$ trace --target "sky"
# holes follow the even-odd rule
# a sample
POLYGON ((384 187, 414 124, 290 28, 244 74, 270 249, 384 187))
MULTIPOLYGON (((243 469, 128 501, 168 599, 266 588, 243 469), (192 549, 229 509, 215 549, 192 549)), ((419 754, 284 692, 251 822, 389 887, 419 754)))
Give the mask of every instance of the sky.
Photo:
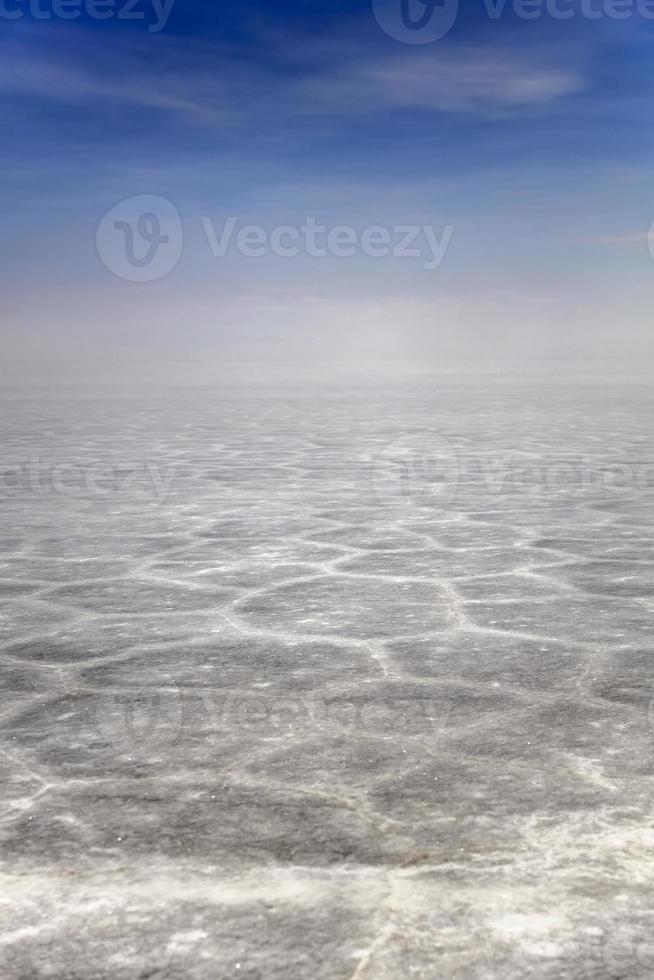
POLYGON ((0 0, 1 314, 4 379, 62 376, 91 379, 110 373, 210 375, 230 364, 446 365, 460 360, 582 364, 599 360, 643 363, 653 352, 651 321, 654 269, 649 231, 654 218, 652 96, 654 92, 654 2, 642 0, 428 0, 294 0, 290 2, 173 0, 0 0))

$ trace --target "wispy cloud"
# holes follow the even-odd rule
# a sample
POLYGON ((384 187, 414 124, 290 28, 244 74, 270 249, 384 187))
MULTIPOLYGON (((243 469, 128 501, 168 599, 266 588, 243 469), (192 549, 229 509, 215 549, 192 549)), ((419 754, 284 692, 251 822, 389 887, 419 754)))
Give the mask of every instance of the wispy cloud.
POLYGON ((582 90, 587 82, 578 68, 550 62, 544 55, 528 57, 510 50, 503 53, 470 46, 435 52, 390 52, 381 57, 360 57, 349 45, 328 65, 322 58, 313 66, 307 58, 300 67, 296 62, 259 64, 227 53, 221 44, 160 37, 155 50, 150 38, 138 42, 117 38, 102 46, 91 35, 73 49, 44 44, 37 31, 19 42, 4 42, 0 78, 5 95, 24 95, 62 104, 102 103, 104 109, 123 106, 173 113, 180 120, 191 125, 224 126, 265 124, 266 120, 320 115, 338 118, 374 113, 407 111, 492 114, 540 106, 582 90), (111 68, 118 61, 122 67, 118 76, 111 68))
POLYGON ((234 117, 229 108, 226 89, 221 77, 228 69, 228 63, 217 54, 211 68, 208 47, 191 44, 177 46, 168 42, 161 45, 159 57, 153 61, 149 56, 150 48, 132 41, 116 40, 110 45, 100 44, 91 36, 83 48, 43 46, 40 35, 36 34, 25 41, 4 44, 0 69, 0 82, 5 95, 21 95, 67 105, 101 103, 104 110, 129 106, 173 112, 190 122, 229 123, 234 117), (112 71, 112 64, 117 61, 122 65, 119 75, 112 71), (193 59, 196 46, 200 48, 197 62, 193 59))
POLYGON ((504 56, 480 48, 466 47, 437 54, 427 53, 385 57, 367 62, 354 62, 335 77, 324 77, 307 82, 306 92, 321 106, 343 106, 348 112, 387 108, 410 108, 431 111, 488 113, 495 110, 541 105, 582 90, 587 85, 581 73, 575 69, 531 62, 517 54, 508 52, 504 56))
POLYGON ((640 244, 648 242, 651 234, 646 231, 618 235, 596 236, 592 239, 594 244, 616 245, 633 244, 640 244))

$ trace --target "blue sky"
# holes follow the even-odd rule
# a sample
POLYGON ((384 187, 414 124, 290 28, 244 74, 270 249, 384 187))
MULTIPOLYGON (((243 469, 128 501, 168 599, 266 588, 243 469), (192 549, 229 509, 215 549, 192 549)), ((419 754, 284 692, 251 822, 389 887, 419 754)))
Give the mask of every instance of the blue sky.
POLYGON ((407 45, 383 32, 369 2, 213 3, 176 0, 165 24, 158 24, 151 0, 137 0, 134 20, 34 16, 51 1, 4 0, 4 10, 20 10, 22 16, 0 22, 3 223, 2 324, 9 360, 22 370, 49 360, 87 359, 90 369, 109 360, 147 364, 185 358, 206 363, 244 359, 384 359, 435 363, 451 357, 638 357, 651 350, 649 319, 654 293, 654 267, 646 237, 654 215, 652 106, 654 18, 584 17, 578 3, 571 19, 523 20, 508 5, 496 20, 481 3, 461 5, 452 29, 439 41, 407 45), (443 263, 433 271, 405 258, 340 257, 212 256, 202 229, 203 216, 220 228, 229 215, 269 230, 280 224, 301 225, 308 214, 330 226, 429 224, 454 229, 443 263), (102 215, 121 201, 139 195, 158 195, 173 202, 183 221, 184 246, 180 261, 166 277, 150 283, 123 282, 102 264, 94 244, 102 215))

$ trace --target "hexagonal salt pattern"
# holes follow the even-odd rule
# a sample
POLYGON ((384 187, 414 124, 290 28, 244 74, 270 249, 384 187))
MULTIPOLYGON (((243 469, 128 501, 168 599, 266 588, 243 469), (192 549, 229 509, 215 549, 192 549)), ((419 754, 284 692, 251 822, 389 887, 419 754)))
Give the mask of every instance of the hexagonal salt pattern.
POLYGON ((589 380, 450 377, 401 384, 151 393, 147 395, 4 395, 2 418, 0 545, 0 655, 1 661, 0 976, 17 980, 114 978, 400 980, 411 978, 474 980, 639 980, 654 975, 652 824, 653 805, 654 449, 652 395, 647 387, 589 380))

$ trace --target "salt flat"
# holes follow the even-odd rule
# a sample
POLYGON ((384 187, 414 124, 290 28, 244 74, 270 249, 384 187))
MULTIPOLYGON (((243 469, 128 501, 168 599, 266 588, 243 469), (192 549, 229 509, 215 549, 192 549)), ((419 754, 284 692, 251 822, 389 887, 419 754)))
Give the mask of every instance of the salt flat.
POLYGON ((589 379, 513 378, 417 378, 404 382, 103 394, 15 394, 3 400, 0 568, 0 655, 2 659, 0 976, 12 978, 326 978, 330 980, 642 978, 654 976, 653 819, 654 441, 651 386, 589 379))

